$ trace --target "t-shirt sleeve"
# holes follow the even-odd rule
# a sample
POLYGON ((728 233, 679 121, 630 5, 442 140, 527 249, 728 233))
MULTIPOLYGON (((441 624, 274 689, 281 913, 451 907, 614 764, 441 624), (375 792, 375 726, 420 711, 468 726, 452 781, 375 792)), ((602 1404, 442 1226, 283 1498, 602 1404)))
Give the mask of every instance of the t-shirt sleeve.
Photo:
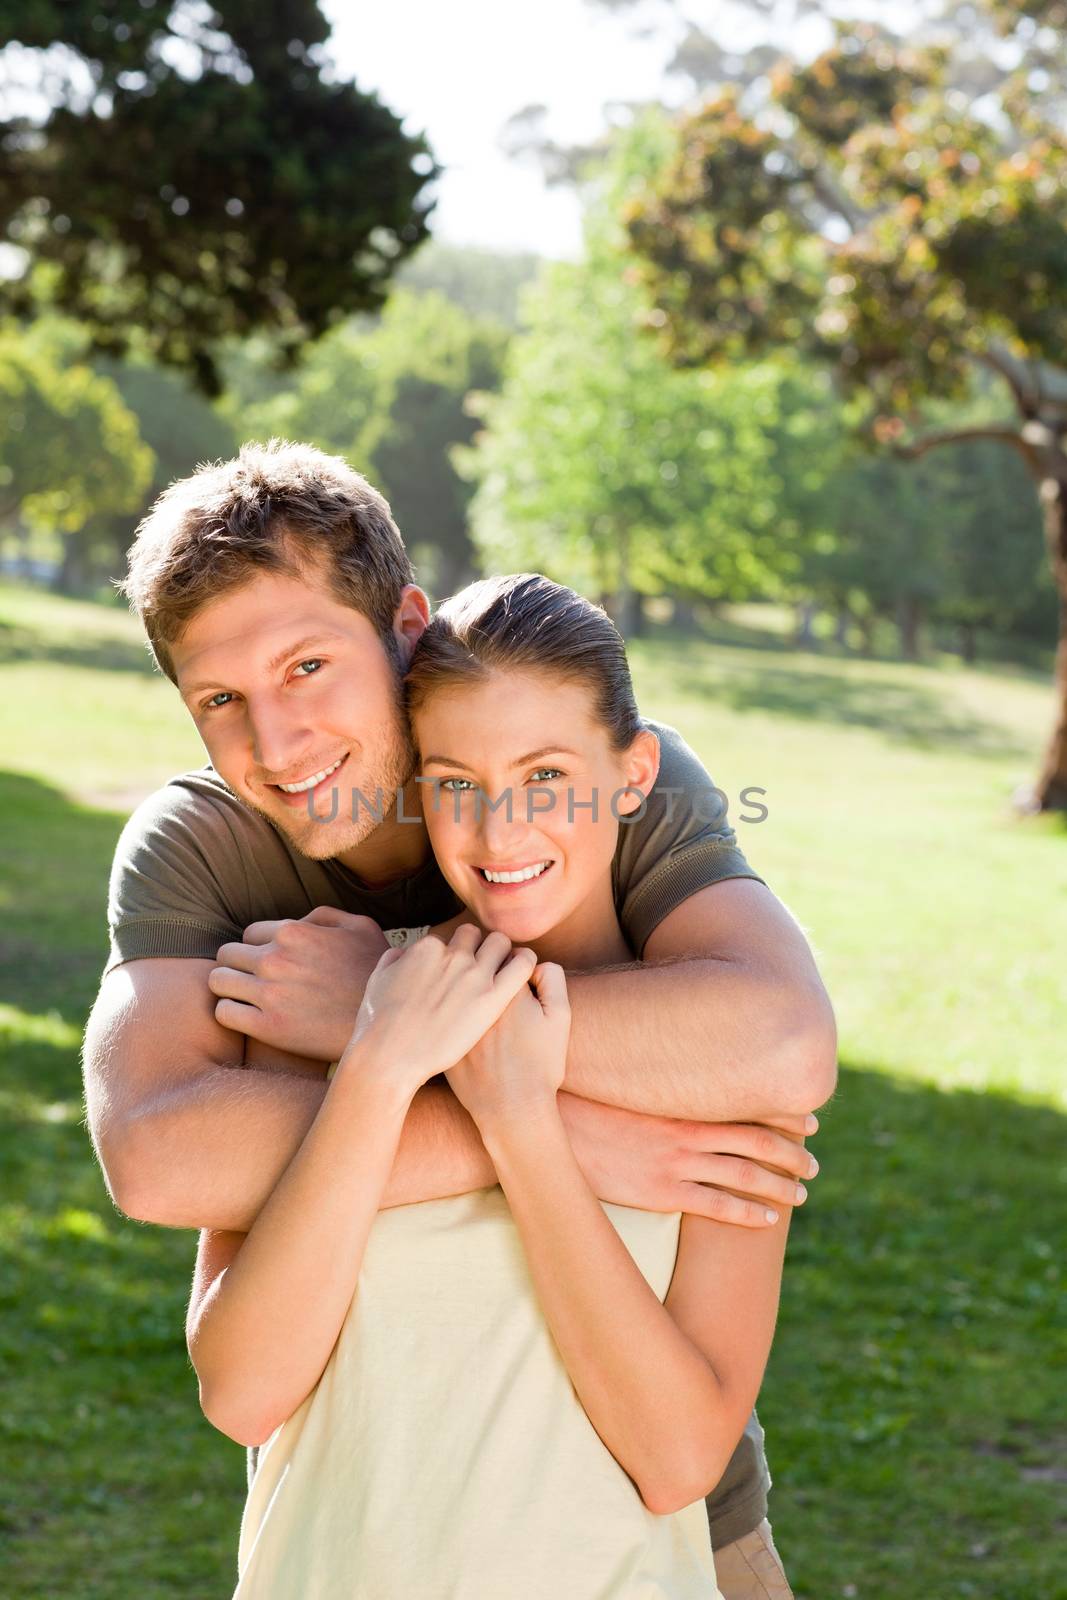
POLYGON ((220 944, 240 938, 247 919, 242 904, 240 855, 223 807, 208 794, 173 781, 146 799, 127 821, 117 844, 111 871, 108 902, 109 952, 106 971, 125 961, 151 957, 197 957, 213 959, 220 944))
POLYGON ((633 822, 622 821, 616 860, 616 895, 621 924, 632 949, 639 955, 652 932, 676 907, 700 889, 725 879, 743 877, 764 883, 745 858, 728 821, 728 800, 717 788, 698 757, 673 727, 648 721, 645 725, 659 737, 661 758, 659 774, 644 811, 633 822))

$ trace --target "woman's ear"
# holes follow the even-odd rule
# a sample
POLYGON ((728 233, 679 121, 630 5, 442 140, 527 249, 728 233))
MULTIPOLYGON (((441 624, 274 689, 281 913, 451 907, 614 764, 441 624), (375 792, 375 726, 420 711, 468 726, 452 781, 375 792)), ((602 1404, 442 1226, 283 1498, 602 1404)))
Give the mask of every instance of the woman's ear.
POLYGON ((398 642, 401 660, 404 670, 408 666, 417 644, 430 619, 430 602, 424 591, 414 584, 404 586, 401 592, 401 598, 393 619, 393 630, 398 642))
POLYGON ((639 796, 647 797, 655 785, 660 763, 660 749, 658 737, 650 730, 642 729, 624 754, 623 762, 628 791, 619 801, 618 810, 620 814, 629 814, 637 810, 642 803, 639 796))

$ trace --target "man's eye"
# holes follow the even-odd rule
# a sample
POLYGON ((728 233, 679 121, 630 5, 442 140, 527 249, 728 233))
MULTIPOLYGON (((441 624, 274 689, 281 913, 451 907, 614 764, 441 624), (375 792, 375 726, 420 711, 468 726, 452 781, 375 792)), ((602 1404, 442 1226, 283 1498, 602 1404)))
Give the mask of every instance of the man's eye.
POLYGON ((294 669, 294 673, 300 673, 304 668, 311 669, 303 675, 310 675, 317 670, 324 664, 321 658, 311 658, 301 662, 294 669))
POLYGON ((548 767, 546 768, 538 769, 531 775, 533 781, 542 783, 552 781, 561 777, 564 775, 561 769, 548 767))
POLYGON ((449 792, 471 792, 476 786, 469 780, 461 778, 448 778, 440 781, 440 787, 449 792), (457 787, 461 785, 466 785, 465 789, 457 787))
POLYGON ((234 698, 233 693, 228 691, 221 691, 209 698, 204 704, 204 710, 215 710, 220 709, 226 704, 234 698))

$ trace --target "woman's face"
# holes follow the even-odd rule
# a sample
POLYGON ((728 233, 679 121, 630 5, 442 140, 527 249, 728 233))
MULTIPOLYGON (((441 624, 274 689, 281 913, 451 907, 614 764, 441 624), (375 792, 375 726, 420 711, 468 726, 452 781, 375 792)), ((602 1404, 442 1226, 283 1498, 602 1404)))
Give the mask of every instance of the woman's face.
POLYGON ((445 878, 486 931, 502 931, 517 944, 528 944, 565 922, 591 894, 609 882, 621 817, 636 811, 656 779, 659 746, 653 734, 642 731, 629 749, 618 753, 594 713, 592 692, 583 685, 534 670, 495 670, 478 682, 433 690, 414 718, 423 808, 431 844, 445 878))

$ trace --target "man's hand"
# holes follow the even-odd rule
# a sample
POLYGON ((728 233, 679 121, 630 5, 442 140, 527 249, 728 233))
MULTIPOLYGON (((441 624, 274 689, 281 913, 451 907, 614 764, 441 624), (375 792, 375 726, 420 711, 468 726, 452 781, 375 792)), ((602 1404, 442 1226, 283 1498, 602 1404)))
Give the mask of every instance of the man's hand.
POLYGON ((596 1195, 608 1202, 666 1213, 678 1211, 758 1229, 773 1225, 779 1207, 802 1204, 807 1192, 798 1180, 812 1178, 819 1165, 797 1140, 818 1129, 815 1116, 782 1117, 777 1124, 707 1123, 641 1114, 560 1092, 558 1103, 577 1159, 596 1195))
POLYGON ((245 928, 243 941, 224 944, 217 953, 218 965, 209 973, 209 988, 218 998, 214 1013, 220 1025, 281 1050, 329 1062, 339 1059, 350 1039, 368 978, 388 944, 374 920, 329 907, 317 907, 301 920, 260 921, 245 928))

